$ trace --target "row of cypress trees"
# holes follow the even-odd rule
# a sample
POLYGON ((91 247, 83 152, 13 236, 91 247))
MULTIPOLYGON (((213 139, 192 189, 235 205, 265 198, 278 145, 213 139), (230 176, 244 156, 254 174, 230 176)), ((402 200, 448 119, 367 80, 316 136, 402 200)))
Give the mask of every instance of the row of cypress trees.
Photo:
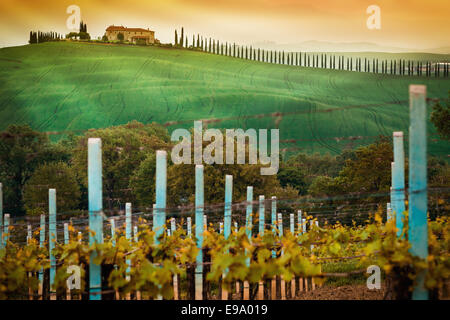
POLYGON ((221 44, 219 40, 208 39, 198 35, 194 35, 190 44, 188 42, 188 38, 184 32, 184 28, 181 28, 181 35, 175 29, 175 46, 180 47, 200 50, 209 53, 262 62, 307 67, 366 72, 399 75, 407 75, 411 76, 416 75, 423 76, 448 77, 450 69, 450 62, 437 63, 407 60, 385 60, 354 57, 345 57, 340 55, 328 54, 324 53, 320 54, 266 50, 245 46, 240 46, 226 42, 221 44))
POLYGON ((35 32, 34 31, 30 31, 29 38, 29 42, 30 44, 34 44, 46 42, 51 41, 58 41, 63 39, 63 35, 60 34, 55 32, 43 32, 39 31, 35 32))
POLYGON ((174 44, 175 42, 175 47, 189 48, 194 49, 202 49, 203 52, 204 42, 204 38, 197 34, 197 38, 194 34, 192 37, 192 41, 193 42, 189 43, 188 36, 184 34, 184 29, 182 26, 181 30, 181 34, 179 36, 177 30, 175 30, 175 39, 174 44))

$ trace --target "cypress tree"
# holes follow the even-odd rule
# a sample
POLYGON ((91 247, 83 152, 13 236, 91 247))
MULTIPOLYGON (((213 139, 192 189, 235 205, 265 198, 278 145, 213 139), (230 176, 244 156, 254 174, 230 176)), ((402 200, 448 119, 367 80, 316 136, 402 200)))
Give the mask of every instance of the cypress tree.
POLYGON ((175 30, 175 46, 178 46, 178 37, 177 30, 175 30))
POLYGON ((184 47, 184 29, 182 26, 181 32, 179 45, 181 46, 179 47, 184 47))

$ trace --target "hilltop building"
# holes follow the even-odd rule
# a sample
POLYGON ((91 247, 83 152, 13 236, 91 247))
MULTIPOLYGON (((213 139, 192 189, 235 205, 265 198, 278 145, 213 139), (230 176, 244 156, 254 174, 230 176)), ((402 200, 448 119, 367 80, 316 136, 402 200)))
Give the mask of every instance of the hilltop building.
POLYGON ((105 34, 109 41, 121 40, 117 36, 122 33, 125 42, 138 43, 152 44, 160 42, 155 38, 155 32, 149 29, 137 28, 129 28, 122 26, 116 26, 112 25, 107 28, 105 34))

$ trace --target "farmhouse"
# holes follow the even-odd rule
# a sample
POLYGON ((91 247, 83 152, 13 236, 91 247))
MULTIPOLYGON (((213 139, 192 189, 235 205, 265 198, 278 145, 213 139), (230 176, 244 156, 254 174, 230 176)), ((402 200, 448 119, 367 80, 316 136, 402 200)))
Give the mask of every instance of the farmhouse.
POLYGON ((108 41, 121 40, 128 42, 135 43, 149 44, 153 44, 159 41, 155 37, 155 32, 149 29, 137 28, 127 28, 123 26, 116 26, 112 25, 107 28, 105 34, 108 39, 108 41), (122 40, 122 36, 119 35, 124 35, 122 40))

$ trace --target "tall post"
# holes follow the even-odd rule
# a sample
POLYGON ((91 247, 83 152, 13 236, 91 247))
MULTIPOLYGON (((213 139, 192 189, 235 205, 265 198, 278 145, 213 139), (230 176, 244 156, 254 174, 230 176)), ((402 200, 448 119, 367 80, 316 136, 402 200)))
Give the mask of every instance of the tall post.
POLYGON ((262 236, 264 235, 265 221, 265 210, 264 195, 260 195, 259 198, 259 235, 262 236))
MULTIPOLYGON (((226 240, 230 236, 231 230, 231 206, 233 202, 233 176, 229 175, 225 175, 225 206, 224 229, 224 234, 226 240)), ((227 300, 228 298, 228 292, 223 286, 222 288, 222 299, 227 300)), ((228 269, 227 268, 222 276, 222 280, 226 275, 228 273, 228 269)))
POLYGON ((298 210, 298 227, 297 225, 298 234, 299 236, 302 232, 302 210, 298 210))
POLYGON ((64 244, 69 244, 69 232, 68 223, 64 223, 64 244))
POLYGON ((152 231, 155 231, 156 229, 156 203, 154 203, 152 209, 153 207, 152 212, 152 231))
POLYGON ((280 213, 278 213, 278 222, 279 236, 282 237, 283 235, 283 225, 282 214, 280 213))
POLYGON ((272 231, 275 232, 277 225, 277 215, 276 210, 277 212, 276 200, 276 196, 272 196, 271 200, 272 198, 271 205, 272 203, 271 210, 271 217, 272 231))
POLYGON ((173 216, 170 220, 171 224, 171 234, 173 235, 175 233, 176 229, 176 220, 173 216))
POLYGON ((294 214, 290 214, 290 231, 293 236, 295 233, 295 231, 294 214))
POLYGON ((187 233, 188 237, 190 237, 192 233, 192 221, 191 217, 187 217, 187 233))
POLYGON ((51 299, 56 299, 56 292, 54 286, 55 277, 56 273, 56 261, 55 257, 52 252, 55 247, 55 244, 57 240, 56 217, 56 189, 49 189, 49 246, 50 268, 50 291, 51 299))
MULTIPOLYGON (((231 225, 232 203, 232 190, 233 176, 229 175, 226 175, 225 180, 225 189, 224 222, 224 235, 225 239, 228 239, 230 235, 231 231, 231 225)), ((222 299, 227 300, 228 296, 228 292, 222 285, 222 299)), ((222 276, 222 280, 227 275, 228 269, 226 269, 222 276)))
POLYGON ((2 183, 0 183, 0 248, 4 247, 3 246, 3 194, 2 183))
POLYGON ((27 230, 27 244, 29 244, 32 238, 32 226, 29 224, 28 223, 27 230))
MULTIPOLYGON (((45 226, 46 228, 46 223, 45 214, 41 214, 40 219, 40 246, 41 248, 44 247, 46 233, 45 226)), ((44 274, 43 269, 42 267, 39 272, 39 285, 38 293, 42 298, 43 288, 43 278, 44 274)))
MULTIPOLYGON (((102 243, 103 239, 102 186, 102 144, 100 138, 88 138, 88 190, 89 212, 89 229, 95 233, 89 232, 89 244, 102 243)), ((101 265, 94 262, 94 261, 97 256, 97 252, 95 250, 90 254, 89 275, 90 300, 101 300, 101 265)))
POLYGON ((156 221, 155 242, 159 243, 157 239, 164 234, 164 229, 166 221, 166 201, 167 179, 167 152, 163 150, 158 150, 156 154, 156 216, 155 223, 156 221))
POLYGON ((227 240, 231 232, 231 223, 232 201, 232 190, 233 176, 229 175, 226 175, 225 182, 225 206, 224 227, 224 235, 227 240))
MULTIPOLYGON (((126 203, 125 208, 125 235, 127 240, 131 242, 132 232, 132 204, 130 203, 126 203)), ((129 278, 129 274, 131 271, 131 261, 128 259, 126 259, 127 269, 126 274, 127 272, 127 281, 129 278)))
POLYGON ((10 218, 10 214, 4 214, 4 231, 3 229, 4 245, 6 246, 9 236, 9 230, 10 218))
POLYGON ((252 216, 253 204, 252 206, 253 198, 253 187, 248 185, 247 190, 247 197, 246 216, 246 233, 249 240, 251 240, 252 234, 252 216))
POLYGON ((393 216, 392 218, 392 210, 391 203, 387 203, 387 221, 388 221, 392 220, 393 216))
MULTIPOLYGON (((248 185, 247 190, 247 196, 246 217, 246 233, 247 237, 251 244, 252 238, 252 231, 253 227, 252 220, 253 203, 252 205, 253 199, 253 187, 248 185)), ((249 300, 250 294, 250 286, 248 281, 244 281, 243 288, 243 299, 245 300, 249 300)), ((249 256, 246 261, 247 268, 248 267, 250 267, 251 260, 249 256)))
MULTIPOLYGON (((427 212, 427 151, 426 128, 427 115, 426 104, 426 86, 420 85, 410 85, 410 120, 409 143, 409 229, 408 237, 411 245, 410 252, 414 255, 426 260, 428 256, 428 235, 427 212)), ((418 276, 417 282, 412 295, 413 300, 428 300, 428 292, 424 285, 426 272, 421 272, 418 276)))
POLYGON ((195 300, 202 300, 203 296, 203 254, 202 250, 203 244, 203 237, 205 224, 204 213, 204 169, 203 165, 196 165, 195 170, 195 234, 197 241, 197 248, 199 248, 199 252, 196 259, 195 278, 195 300))
MULTIPOLYGON (((393 211, 395 206, 394 201, 395 196, 393 191, 394 179, 394 170, 395 172, 394 166, 394 162, 391 162, 391 179, 390 196, 390 207, 393 211)), ((395 218, 394 216, 393 218, 395 218)))
POLYGON ((134 242, 137 243, 138 241, 138 226, 135 225, 133 228, 133 232, 134 242))
POLYGON ((116 245, 115 234, 115 222, 114 218, 110 218, 111 234, 112 245, 114 246, 116 245))
POLYGON ((393 177, 392 192, 393 196, 393 205, 396 222, 397 236, 400 237, 402 233, 403 229, 403 224, 405 208, 405 189, 404 166, 404 155, 403 136, 403 132, 393 132, 394 150, 394 154, 393 177))

